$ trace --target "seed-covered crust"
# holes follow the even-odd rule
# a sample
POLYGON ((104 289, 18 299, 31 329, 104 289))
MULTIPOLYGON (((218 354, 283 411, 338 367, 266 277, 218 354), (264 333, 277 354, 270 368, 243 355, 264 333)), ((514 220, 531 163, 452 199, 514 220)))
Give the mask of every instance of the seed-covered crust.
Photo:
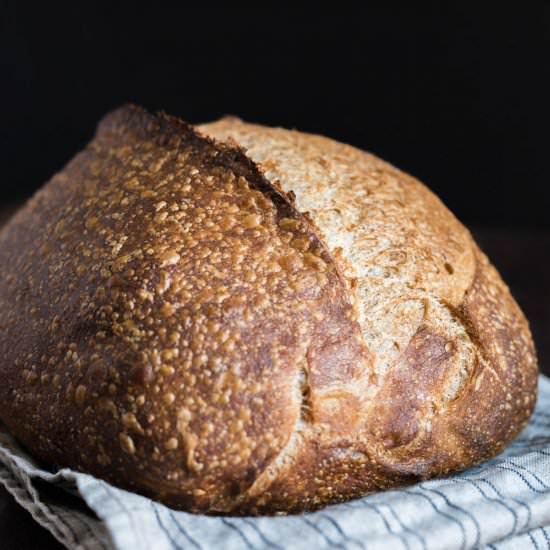
POLYGON ((532 410, 536 389, 536 361, 527 323, 503 283, 462 226, 424 186, 373 156, 324 138, 250 125, 231 118, 201 128, 208 138, 181 121, 165 115, 153 116, 136 107, 124 107, 104 118, 93 141, 27 203, 0 234, 0 418, 35 455, 46 463, 85 471, 178 508, 213 513, 271 513, 311 509, 365 492, 462 468, 496 453, 520 430, 532 410))

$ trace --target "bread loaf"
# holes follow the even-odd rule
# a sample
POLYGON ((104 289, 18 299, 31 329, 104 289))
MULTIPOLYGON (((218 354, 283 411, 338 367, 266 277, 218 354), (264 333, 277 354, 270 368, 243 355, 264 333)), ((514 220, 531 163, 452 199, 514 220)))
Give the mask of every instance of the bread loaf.
POLYGON ((295 513, 464 468, 497 454, 522 429, 532 411, 536 395, 537 362, 527 322, 504 283, 463 226, 427 188, 413 178, 369 154, 323 137, 247 124, 232 117, 194 128, 180 120, 128 105, 104 117, 92 142, 22 208, 0 233, 0 418, 27 449, 48 465, 84 471, 177 508, 197 512, 230 514, 295 513))

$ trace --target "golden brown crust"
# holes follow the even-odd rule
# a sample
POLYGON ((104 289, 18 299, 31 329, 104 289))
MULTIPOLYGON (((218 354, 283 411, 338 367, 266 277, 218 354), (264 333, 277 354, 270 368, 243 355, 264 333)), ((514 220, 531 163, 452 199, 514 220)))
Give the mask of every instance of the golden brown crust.
MULTIPOLYGON (((265 128, 229 118, 201 126, 208 135, 238 143, 283 190, 295 192, 297 208, 308 213, 345 275, 358 312, 363 338, 375 363, 370 386, 346 386, 342 381, 330 391, 339 398, 327 399, 328 390, 317 392, 314 384, 310 391, 319 396, 315 403, 318 409, 337 403, 331 416, 333 427, 347 425, 352 417, 354 436, 340 443, 333 433, 324 438, 316 434, 314 451, 303 445, 301 456, 279 471, 270 491, 278 506, 297 509, 314 505, 319 494, 322 501, 338 500, 376 489, 461 469, 497 453, 521 430, 534 406, 537 378, 536 357, 528 324, 501 279, 473 241, 469 233, 424 185, 374 156, 329 139, 276 128, 265 128), (300 476, 304 471, 330 472, 324 475, 300 476), (357 404, 351 413, 351 403, 357 404)), ((317 423, 318 427, 331 423, 326 419, 317 423)))
POLYGON ((426 187, 370 155, 320 137, 248 125, 232 119, 201 127, 203 131, 223 141, 233 140, 250 151, 205 138, 183 122, 165 115, 153 116, 136 107, 124 107, 104 118, 93 141, 41 190, 0 233, 0 351, 0 417, 35 455, 51 464, 83 470, 181 509, 214 513, 268 513, 311 509, 373 490, 462 468, 494 454, 517 433, 532 411, 536 389, 536 360, 527 324, 505 286, 464 229, 426 187))

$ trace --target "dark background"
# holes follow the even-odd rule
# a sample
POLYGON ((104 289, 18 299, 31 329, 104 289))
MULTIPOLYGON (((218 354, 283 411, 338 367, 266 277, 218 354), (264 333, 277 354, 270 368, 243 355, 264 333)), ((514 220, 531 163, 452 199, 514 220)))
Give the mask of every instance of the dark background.
MULTIPOLYGON (((101 7, 97 2, 76 2, 62 6, 49 2, 0 2, 0 223, 92 137, 97 120, 107 111, 128 100, 180 116, 191 122, 207 121, 231 112, 252 121, 321 133, 372 151, 425 181, 467 225, 502 273, 531 323, 543 371, 550 375, 550 169, 547 161, 550 138, 550 3, 533 0, 522 2, 442 2, 431 10, 410 1, 410 8, 352 8, 335 4, 326 11, 311 8, 215 7, 204 2, 165 11, 155 2, 139 8, 138 2, 101 7)), ((60 548, 0 487, 0 546, 7 549, 60 548)))
POLYGON ((425 9, 412 2, 409 8, 338 7, 338 3, 325 10, 306 8, 215 8, 203 1, 164 11, 154 3, 102 6, 94 2, 74 2, 61 8, 50 2, 2 2, 0 42, 1 83, 0 94, 0 164, 2 168, 1 199, 26 196, 43 182, 89 140, 100 117, 107 111, 129 100, 153 109, 162 109, 196 123, 232 113, 253 121, 322 133, 370 150, 425 181, 465 223, 513 226, 549 226, 550 169, 545 157, 550 135, 550 3, 530 0, 525 2, 442 3, 440 8, 425 9))

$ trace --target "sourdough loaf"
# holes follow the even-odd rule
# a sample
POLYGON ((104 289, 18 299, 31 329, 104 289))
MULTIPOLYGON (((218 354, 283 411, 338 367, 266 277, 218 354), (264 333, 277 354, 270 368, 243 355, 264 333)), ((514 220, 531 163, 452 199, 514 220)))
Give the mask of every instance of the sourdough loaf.
POLYGON ((50 465, 84 471, 177 508, 206 513, 266 513, 303 511, 377 490, 462 469, 496 454, 519 432, 532 412, 536 395, 537 363, 527 322, 504 283, 463 226, 423 184, 372 155, 322 137, 248 124, 229 118, 194 128, 175 118, 126 106, 104 117, 92 142, 21 209, 0 234, 0 418, 35 456, 50 465))

